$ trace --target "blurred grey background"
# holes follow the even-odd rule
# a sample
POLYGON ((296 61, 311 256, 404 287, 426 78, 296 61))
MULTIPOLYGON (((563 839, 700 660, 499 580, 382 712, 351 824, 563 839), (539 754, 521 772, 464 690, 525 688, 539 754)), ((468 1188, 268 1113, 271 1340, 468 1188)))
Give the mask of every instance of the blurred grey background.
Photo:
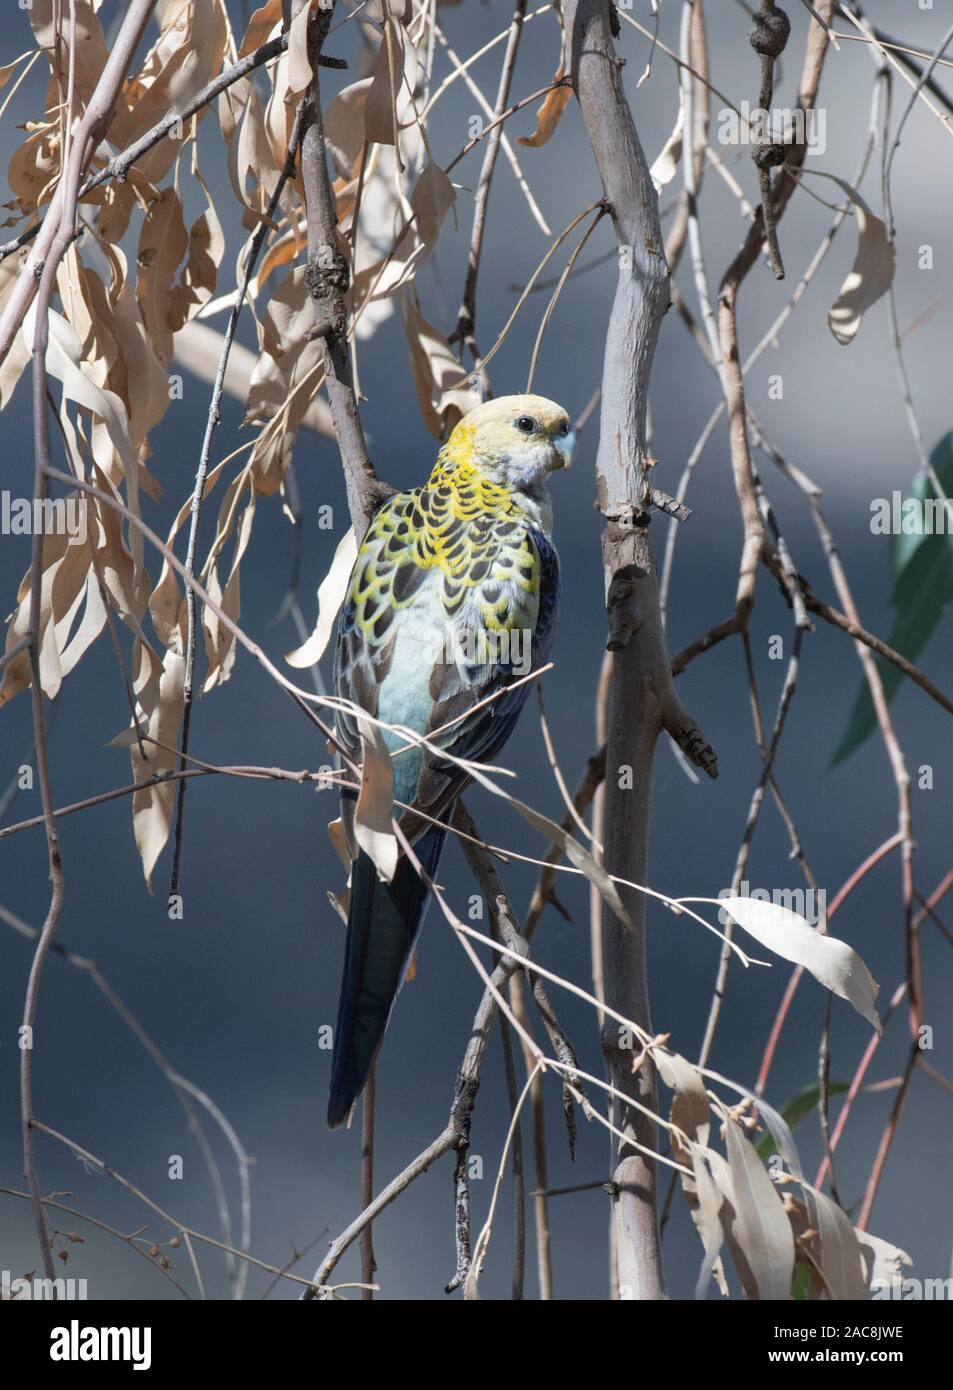
MULTIPOLYGON (((56 941, 94 959, 175 1068, 212 1096, 253 1156, 253 1253, 279 1265, 324 1232, 297 1271, 306 1274, 359 1208, 359 1130, 329 1134, 323 1123, 330 1054, 318 1048, 318 1029, 334 1019, 344 932, 324 896, 342 877, 324 828, 336 812, 329 794, 287 784, 208 779, 190 785, 183 870, 184 921, 167 920, 168 853, 159 864, 151 898, 143 885, 127 799, 61 821, 67 894, 56 941)), ((870 500, 909 485, 918 465, 897 385, 883 300, 869 314, 853 346, 838 346, 824 320, 855 255, 855 228, 848 222, 792 319, 750 374, 747 393, 776 446, 818 482, 866 625, 884 636, 890 628, 888 539, 870 534, 870 500), (783 400, 768 399, 768 376, 783 373, 783 400)), ((208 1176, 171 1089, 89 980, 54 954, 45 967, 36 1038, 35 1095, 38 1117, 90 1149, 183 1221, 218 1235, 208 1176), (184 1156, 184 1179, 168 1180, 169 1155, 184 1156)), ((800 681, 776 771, 828 897, 896 826, 895 784, 877 737, 836 770, 829 768, 860 678, 852 643, 822 624, 806 643, 800 681)), ((740 643, 730 641, 691 664, 678 689, 719 752, 720 780, 693 786, 661 744, 654 776, 651 885, 672 894, 714 895, 728 886, 758 768, 740 643)), ((481 986, 440 913, 432 910, 420 951, 418 978, 402 992, 378 1066, 377 1179, 384 1183, 442 1129, 481 986)), ((572 784, 594 747, 593 692, 605 642, 592 422, 582 433, 574 471, 553 481, 565 600, 546 701, 562 766, 572 784)), ((870 1227, 908 1250, 921 1279, 950 1272, 953 1104, 931 1080, 915 1075, 870 1227)), ((907 325, 953 277, 951 134, 920 105, 908 123, 894 168, 900 322, 907 325), (918 269, 918 248, 933 245, 933 270, 918 269)), ((723 423, 704 452, 688 498, 694 514, 680 536, 668 618, 672 652, 730 612, 741 536, 723 423)), ((191 751, 213 762, 316 767, 327 759, 323 743, 241 650, 231 680, 196 706, 191 751)), ((104 747, 129 718, 112 651, 104 637, 63 686, 49 742, 58 806, 130 781, 127 752, 104 747)), ((454 1268, 452 1161, 444 1158, 374 1225, 382 1298, 440 1299, 454 1268)), ((420 423, 399 317, 360 347, 365 421, 378 471, 398 487, 422 482, 438 447, 420 423)), ((689 921, 649 908, 653 1024, 689 1057, 702 1043, 719 944, 689 921)), ((953 762, 949 720, 921 691, 905 684, 893 706, 910 769, 933 765, 934 790, 914 790, 917 887, 927 895, 950 866, 953 762)), ((613 260, 568 282, 544 344, 536 388, 579 413, 598 384, 615 272, 613 260)), ((715 381, 673 312, 663 326, 651 391, 658 486, 671 491, 718 394, 715 381)), ((547 246, 501 157, 494 182, 479 298, 478 336, 485 352, 547 246)), ((242 625, 277 661, 299 641, 290 622, 270 625, 286 591, 294 543, 277 499, 261 499, 243 575, 242 625)), ((301 596, 307 620, 347 515, 334 443, 302 433, 294 453, 305 518, 301 596), (317 529, 318 506, 333 504, 334 532, 317 529)), ((550 1202, 556 1298, 606 1297, 608 1199, 597 1189, 550 1202)), ((770 970, 732 966, 713 1065, 751 1085, 790 970, 780 961, 770 970)), ((837 916, 836 932, 861 950, 887 1001, 905 970, 898 859, 891 855, 837 916)), ((862 43, 845 42, 827 58, 819 100, 827 112, 827 153, 807 163, 852 179, 866 136, 873 65, 862 43)), ((0 922, 0 1184, 21 1189, 17 1032, 32 948, 0 922)), ((525 173, 554 232, 601 192, 578 112, 571 105, 548 147, 518 151, 525 173)), ((789 278, 779 285, 760 262, 741 293, 740 334, 745 356, 786 301, 831 221, 830 209, 799 192, 779 229, 789 278)), ((210 390, 191 377, 151 441, 165 500, 146 514, 161 535, 192 486, 210 390)), ((117 1187, 41 1136, 37 1149, 43 1188, 124 1231, 172 1234, 117 1187)), ((152 1300, 177 1295, 168 1283, 114 1239, 65 1216, 56 1225, 82 1233, 64 1273, 87 1277, 92 1297, 152 1300)), ((948 308, 936 315, 905 344, 912 388, 928 447, 952 427, 948 308)), ((448 225, 420 287, 425 313, 449 332, 461 293, 480 151, 459 166, 458 228, 448 225)), ((666 141, 678 109, 673 64, 661 50, 640 89, 649 43, 624 24, 625 85, 650 161, 666 141)), ((815 1079, 826 997, 809 979, 800 988, 771 1077, 769 1098, 779 1106, 815 1079)), ((548 913, 533 946, 540 963, 585 985, 590 982, 587 883, 564 874, 557 885, 574 922, 548 913)), ((708 4, 712 82, 736 101, 757 99, 757 70, 742 4, 708 4)), ((44 835, 31 829, 1 845, 0 902, 28 923, 41 924, 49 901, 44 835)), ((473 1185, 475 1231, 485 1218, 508 1118, 497 1035, 489 1048, 471 1136, 486 1177, 473 1185)), ((836 1158, 840 1193, 849 1206, 860 1199, 895 1092, 861 1095, 836 1158)), ((796 564, 826 599, 835 597, 804 499, 764 462, 761 469, 796 564)), ((576 1164, 568 1162, 556 1082, 549 1082, 550 1182, 556 1187, 608 1177, 606 1131, 582 1121, 576 1164)), ((506 753, 520 795, 557 818, 561 808, 531 705, 506 753)), ((935 1029, 934 1065, 953 1074, 950 1022, 951 956, 938 931, 923 928, 927 1020, 935 1029)), ((771 635, 791 636, 790 614, 763 572, 751 631, 764 709, 773 714, 786 663, 767 659, 771 635)), ((745 230, 734 196, 710 169, 701 205, 712 292, 745 230)), ((3 488, 28 493, 33 465, 27 378, 3 418, 3 488)), ((953 16, 950 0, 926 10, 870 0, 870 17, 914 46, 932 52, 953 16)), ((766 804, 747 875, 752 886, 798 887, 783 825, 766 804)), ((522 389, 546 295, 533 295, 490 371, 496 394, 522 389)), ((228 291, 240 235, 215 118, 201 129, 202 161, 230 240, 219 292, 228 291)), ((552 80, 560 39, 551 13, 526 30, 513 87, 518 97, 552 80)), ((21 1275, 39 1264, 27 1202, 0 1197, 0 1268, 21 1275)), ((467 54, 509 23, 508 6, 468 2, 439 12, 456 52, 467 54)), ((664 1249, 671 1295, 691 1296, 701 1250, 677 1194, 664 1249)), ((445 164, 465 142, 475 100, 457 82, 430 127, 436 158, 445 164)), ((508 1297, 513 1233, 508 1180, 480 1288, 486 1297, 508 1297)), ((475 791, 467 799, 476 820, 496 839, 535 856, 546 847, 520 820, 475 791)), ((832 1078, 851 1079, 870 1028, 838 999, 834 1001, 832 1078)), ((31 751, 30 701, 21 695, 2 714, 2 786, 31 751)), ((597 1032, 590 1009, 555 989, 556 1007, 588 1070, 601 1071, 597 1032)), ((788 0, 792 31, 776 104, 793 106, 808 20, 802 4, 788 0)), ((898 1016, 873 1061, 869 1081, 898 1077, 909 1053, 906 1016, 898 1016)), ((40 80, 24 86, 2 128, 3 165, 21 138, 14 125, 42 111, 40 80)), ((6 535, 0 544, 0 587, 10 611, 30 542, 6 535)), ((949 613, 920 661, 941 687, 953 687, 949 613)), ((440 876, 459 908, 473 889, 459 851, 450 844, 440 876)), ((214 459, 242 443, 240 403, 227 401, 214 459)), ((516 907, 527 904, 536 873, 516 863, 504 875, 516 907)), ((26 16, 17 12, 5 28, 5 57, 31 46, 26 16)), ((821 1152, 814 1115, 796 1133, 809 1175, 821 1152)), ((661 0, 660 38, 677 49, 679 5, 661 0)), ((7 824, 38 813, 38 793, 21 792, 6 809, 7 824)), ((472 69, 493 101, 501 48, 472 69)), ((226 1295, 223 1261, 202 1255, 209 1293, 226 1295)), ((758 184, 745 149, 730 166, 753 201, 758 184)), ((225 1145, 213 1138, 237 1221, 237 1182, 225 1145)), ((349 24, 327 47, 355 62, 357 35, 349 24)), ((581 266, 612 248, 606 223, 583 251, 581 266)), ((878 157, 862 191, 880 209, 878 157)), ((511 138, 534 129, 531 108, 509 123, 511 138)), ((355 1250, 337 1267, 340 1280, 360 1277, 355 1250)), ((177 1278, 192 1286, 184 1249, 172 1253, 177 1278)), ((357 74, 325 75, 327 97, 357 74)), ((204 513, 201 553, 211 538, 215 506, 204 513)), ((248 1292, 260 1296, 270 1280, 253 1270, 248 1292)), ((527 1296, 537 1290, 530 1232, 527 1296)), ((678 279, 695 304, 687 256, 678 279)), ((910 91, 895 77, 895 115, 910 91)), ((650 24, 647 0, 629 12, 650 24)), ((669 522, 654 519, 657 550, 669 522)), ((240 340, 254 344, 247 314, 240 340)))

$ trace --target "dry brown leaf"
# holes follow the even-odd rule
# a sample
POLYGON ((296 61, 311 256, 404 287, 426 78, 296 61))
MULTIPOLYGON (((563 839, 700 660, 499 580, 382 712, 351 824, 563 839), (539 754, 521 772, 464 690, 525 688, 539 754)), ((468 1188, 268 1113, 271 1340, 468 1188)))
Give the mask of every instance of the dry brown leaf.
MULTIPOLYGON (((572 88, 567 84, 552 89, 546 96, 538 111, 536 128, 532 135, 518 137, 518 143, 525 146, 537 148, 546 144, 553 134, 562 114, 572 99, 572 88)), ((565 74, 561 63, 554 80, 559 83, 565 74)))
POLYGON ((268 73, 273 88, 265 112, 264 122, 271 149, 272 160, 276 168, 281 168, 284 162, 294 124, 297 106, 301 97, 311 83, 312 69, 308 54, 308 34, 311 12, 309 4, 304 4, 291 24, 288 47, 268 73))
POLYGON ((319 586, 317 593, 318 614, 314 631, 304 644, 285 656, 285 660, 293 667, 300 669, 311 667, 318 662, 326 649, 331 637, 338 612, 346 596, 349 578, 357 555, 357 548, 353 528, 349 528, 337 546, 330 568, 319 586))
POLYGON ((458 421, 479 403, 480 398, 472 388, 452 386, 460 379, 461 366, 443 335, 423 318, 416 304, 413 289, 408 287, 401 293, 400 300, 404 326, 410 348, 411 364, 418 401, 424 421, 435 438, 445 439, 458 421))
MULTIPOLYGON (((236 149, 236 190, 252 216, 246 214, 242 224, 249 229, 255 226, 266 211, 279 177, 285 156, 277 156, 271 142, 258 90, 253 84, 249 84, 245 107, 241 113, 236 149)), ((236 91, 243 84, 236 84, 236 91)))
POLYGON ((307 89, 312 79, 313 69, 308 53, 308 31, 312 8, 312 0, 308 0, 291 23, 286 57, 287 61, 287 93, 284 99, 291 102, 307 89))
POLYGON ((107 60, 108 51, 103 30, 91 0, 74 0, 74 6, 63 8, 54 0, 31 0, 27 13, 38 46, 44 50, 49 60, 52 72, 47 98, 47 110, 60 102, 60 91, 67 91, 72 64, 75 96, 80 107, 85 108, 107 60), (75 16, 76 51, 71 54, 70 43, 73 16, 75 16))
MULTIPOLYGON (((39 621, 37 625, 41 690, 51 699, 58 695, 63 674, 56 619, 65 617, 62 609, 54 616, 52 602, 54 582, 61 567, 66 566, 68 584, 71 571, 75 575, 89 569, 90 559, 88 546, 73 544, 66 534, 47 535, 44 542, 39 621)), ((29 654, 25 652, 5 667, 0 692, 0 706, 31 684, 29 654)), ((29 633, 31 582, 29 570, 21 582, 17 597, 18 607, 8 627, 7 646, 12 647, 29 633)))
MULTIPOLYGON (((138 73, 128 81, 124 90, 124 110, 118 109, 110 130, 112 139, 121 146, 128 146, 154 125, 172 109, 182 109, 221 67, 227 42, 228 24, 223 0, 170 0, 164 11, 159 38, 147 55, 138 73)), ((181 148, 181 141, 165 139, 136 161, 141 174, 154 184, 158 184, 171 168, 181 148)), ((204 109, 193 119, 202 121, 204 109)))
POLYGON ((253 52, 280 32, 282 23, 282 7, 281 0, 267 0, 264 4, 254 11, 249 20, 238 54, 239 58, 244 57, 253 52))
POLYGON ((7 85, 10 79, 18 69, 23 61, 33 55, 31 51, 27 51, 9 64, 4 65, 0 65, 0 89, 7 85))
POLYGON ((361 786, 354 817, 354 831, 358 844, 372 859, 381 878, 388 882, 393 879, 398 859, 398 843, 392 827, 393 801, 391 756, 380 729, 364 719, 358 719, 363 751, 361 786))
POLYGON ((139 449, 144 447, 150 431, 164 416, 170 405, 169 384, 166 369, 157 357, 150 333, 143 322, 135 290, 127 275, 125 256, 116 248, 113 252, 120 267, 118 283, 113 290, 113 316, 111 325, 120 350, 107 384, 126 404, 133 443, 139 449))
POLYGON ((278 491, 290 464, 298 428, 314 412, 316 395, 324 382, 324 352, 321 342, 311 342, 304 345, 300 353, 277 361, 265 352, 260 356, 253 370, 248 397, 249 418, 267 421, 255 442, 251 459, 256 488, 261 495, 271 496, 278 491))
MULTIPOLYGON (((137 704, 137 721, 143 733, 172 749, 176 749, 184 704, 185 659, 180 650, 168 650, 161 663, 145 642, 137 641, 134 648, 133 686, 137 704)), ((148 891, 152 891, 151 877, 156 863, 168 840, 176 796, 176 782, 164 781, 156 785, 140 789, 133 796, 132 810, 134 834, 148 891)), ((138 743, 130 745, 133 780, 141 783, 156 773, 174 771, 178 762, 177 754, 150 743, 144 743, 147 761, 143 759, 138 743)))
MULTIPOLYGON (((164 557, 159 579, 149 598, 149 608, 154 627, 160 641, 165 648, 175 646, 179 641, 179 634, 185 632, 185 601, 179 578, 169 562, 164 557)), ((191 510, 191 497, 180 508, 166 538, 166 549, 173 550, 175 540, 191 510)), ((207 473, 202 494, 203 504, 214 489, 225 467, 224 461, 207 473)))
POLYGON ((291 263, 306 246, 306 233, 296 227, 275 240, 263 256, 250 288, 251 298, 256 299, 273 273, 291 263))
MULTIPOLYGON (((123 539, 122 520, 118 512, 108 504, 96 502, 95 506, 98 528, 104 539, 99 552, 104 584, 112 607, 126 625, 142 637, 141 623, 148 604, 149 577, 144 570, 137 571, 131 554, 123 539)), ((103 491, 118 498, 117 490, 103 471, 94 463, 91 480, 103 491)))
POLYGON ((456 196, 452 183, 442 168, 434 163, 431 158, 419 176, 410 199, 411 210, 416 216, 416 226, 421 239, 431 253, 436 243, 445 217, 456 201, 456 196))
MULTIPOLYGON (((16 148, 8 164, 7 180, 21 215, 33 213, 51 197, 60 162, 60 144, 58 127, 54 125, 37 128, 16 148)), ((20 218, 13 218, 5 225, 11 225, 20 218)))
POLYGON ((393 146, 397 133, 412 110, 412 97, 415 90, 419 65, 416 49, 399 23, 388 17, 385 22, 372 80, 364 106, 364 126, 366 139, 370 142, 393 146))
POLYGON ((306 284, 306 266, 294 267, 275 289, 261 318, 262 348, 277 360, 298 355, 313 324, 314 309, 306 284))
POLYGON ((58 269, 57 283, 62 303, 67 309, 69 320, 81 341, 82 357, 88 368, 88 376, 100 387, 108 384, 110 373, 116 362, 119 350, 111 325, 113 315, 107 289, 98 272, 91 267, 83 265, 74 244, 66 253, 58 269))
MULTIPOLYGON (((251 539, 256 503, 256 490, 250 464, 230 485, 224 494, 219 513, 219 529, 203 571, 203 578, 209 595, 227 617, 237 623, 240 616, 240 565, 251 539), (242 496, 246 498, 236 535, 228 579, 222 589, 218 574, 218 560, 233 528, 242 496)), ((204 605, 202 615, 207 661, 207 670, 203 686, 204 693, 225 682, 231 674, 237 652, 236 638, 211 606, 204 605)))
MULTIPOLYGON (((88 376, 89 366, 82 361, 81 345, 75 332, 61 315, 52 310, 49 314, 49 345, 47 355, 47 367, 50 375, 61 381, 65 397, 91 411, 101 422, 100 435, 116 453, 126 481, 128 506, 135 514, 139 515, 139 487, 138 460, 129 433, 126 413, 121 400, 111 391, 99 388, 88 376)), ((130 541, 137 572, 143 568, 143 544, 141 532, 134 525, 130 531, 130 541)), ((25 318, 22 332, 27 342, 31 342, 35 327, 36 307, 35 303, 25 318)), ((99 460, 103 455, 97 450, 95 457, 99 460)))
MULTIPOLYGON (((664 1084, 674 1092, 672 1106, 671 1120, 687 1138, 703 1146, 707 1145, 710 1127, 710 1109, 704 1079, 698 1068, 680 1055, 657 1050, 654 1055, 659 1074, 664 1084)), ((689 1161, 678 1135, 672 1134, 671 1139, 673 1150, 680 1161, 689 1161)))
POLYGON ((169 323, 174 334, 212 299, 216 287, 218 270, 224 256, 225 239, 211 194, 196 161, 193 157, 193 172, 206 197, 206 209, 193 224, 189 235, 188 258, 179 283, 172 291, 169 323))
POLYGON ((307 337, 313 322, 313 308, 305 281, 305 266, 299 266, 292 270, 276 288, 262 316, 260 335, 262 352, 253 370, 247 401, 247 420, 268 422, 255 444, 251 460, 257 490, 266 495, 272 495, 278 488, 290 462, 296 433, 323 379, 324 345, 307 337))
POLYGON ((372 84, 372 79, 366 78, 345 87, 330 104, 325 115, 325 132, 328 149, 339 177, 350 179, 353 175, 365 141, 364 111, 368 93, 372 84))
POLYGON ((160 363, 167 368, 172 358, 174 329, 178 326, 174 309, 173 286, 178 269, 188 246, 188 238, 183 217, 181 199, 176 187, 168 186, 150 206, 142 224, 138 246, 136 292, 144 324, 160 363))
POLYGON ((348 853, 341 818, 339 817, 329 822, 327 829, 330 842, 346 871, 350 874, 352 862, 348 853))

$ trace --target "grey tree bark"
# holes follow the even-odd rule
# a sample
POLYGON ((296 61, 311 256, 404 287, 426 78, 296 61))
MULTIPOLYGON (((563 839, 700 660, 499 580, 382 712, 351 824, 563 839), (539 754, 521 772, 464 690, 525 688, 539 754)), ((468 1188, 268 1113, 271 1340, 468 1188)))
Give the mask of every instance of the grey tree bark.
MULTIPOLYGON (((597 504, 605 519, 602 547, 612 672, 608 712, 604 863, 612 874, 642 884, 647 880, 651 777, 656 738, 665 729, 697 765, 717 776, 715 753, 676 698, 663 637, 649 527, 651 499, 646 433, 648 386, 659 329, 669 304, 669 280, 655 190, 621 81, 621 62, 614 51, 610 0, 565 0, 567 66, 600 174, 619 245, 619 276, 607 331, 597 462, 597 504)), ((651 1300, 665 1297, 657 1216, 657 1165, 636 1149, 618 1141, 613 1176, 613 1208, 618 1288, 623 1299, 651 1300)), ((619 889, 636 931, 607 916, 602 930, 606 1003, 652 1033, 645 962, 645 897, 633 889, 619 889)), ((658 1108, 654 1070, 647 1057, 633 1070, 636 1055, 616 1024, 606 1016, 601 1040, 610 1080, 619 1092, 653 1111, 658 1108)), ((656 1149, 660 1135, 650 1118, 626 1105, 615 1105, 617 1126, 637 1144, 656 1149)))

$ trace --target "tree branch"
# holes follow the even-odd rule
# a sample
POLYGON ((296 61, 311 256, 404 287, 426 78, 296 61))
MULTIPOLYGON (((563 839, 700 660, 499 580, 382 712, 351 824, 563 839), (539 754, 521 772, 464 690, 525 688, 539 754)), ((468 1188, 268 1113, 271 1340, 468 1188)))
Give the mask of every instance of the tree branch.
MULTIPOLYGON (((33 415, 35 450, 34 498, 41 502, 47 496, 50 453, 47 406, 47 356, 50 303, 59 263, 73 239, 79 183, 89 155, 108 126, 128 67, 156 0, 136 0, 126 14, 116 42, 85 111, 74 132, 67 167, 62 173, 56 197, 57 215, 51 222, 50 238, 44 244, 48 257, 36 266, 29 293, 20 292, 24 314, 35 293, 38 301, 33 344, 33 415)), ((24 1167, 46 1277, 55 1278, 53 1259, 35 1161, 32 1083, 33 1032, 42 970, 62 907, 65 885, 51 790, 44 720, 40 646, 44 547, 44 529, 37 526, 32 542, 29 633, 32 674, 31 695, 37 768, 46 832, 51 889, 48 913, 36 945, 25 995, 20 1057, 20 1092, 24 1167)), ((18 299, 19 281, 10 300, 18 299)), ((72 110, 66 111, 67 122, 72 119, 72 110)))
MULTIPOLYGON (((379 481, 370 461, 355 394, 347 332, 346 293, 350 280, 349 260, 338 238, 336 207, 328 172, 319 78, 321 49, 328 32, 333 12, 333 2, 326 8, 320 8, 311 22, 309 50, 314 75, 305 98, 301 166, 308 227, 307 285, 316 309, 313 336, 324 339, 326 387, 345 478, 350 515, 358 543, 362 539, 375 509, 394 491, 379 481)), ((308 0, 295 0, 293 8, 295 16, 308 0)))
MULTIPOLYGON (((568 0, 564 12, 570 75, 610 206, 619 246, 619 277, 607 332, 597 470, 597 501, 605 519, 603 559, 609 626, 608 648, 613 652, 607 746, 605 866, 609 872, 639 883, 646 880, 651 769, 656 739, 663 726, 677 729, 681 739, 704 754, 713 775, 714 753, 676 699, 662 635, 654 561, 649 543, 646 420, 648 381, 660 326, 669 303, 669 280, 655 193, 647 164, 623 90, 612 38, 612 13, 608 0, 568 0)), ((620 1295, 632 1299, 657 1299, 665 1296, 657 1224, 656 1164, 623 1143, 618 1153, 613 1179, 614 1226, 620 1295)), ((604 924, 606 1003, 651 1033, 644 946, 645 909, 642 895, 624 888, 619 890, 636 927, 633 934, 614 918, 604 924)), ((613 1085, 641 1105, 656 1109, 655 1072, 647 1056, 636 1073, 619 1029, 606 1015, 601 1039, 613 1085)), ((647 1148, 651 1127, 643 1114, 632 1108, 621 1117, 618 1128, 647 1148)))

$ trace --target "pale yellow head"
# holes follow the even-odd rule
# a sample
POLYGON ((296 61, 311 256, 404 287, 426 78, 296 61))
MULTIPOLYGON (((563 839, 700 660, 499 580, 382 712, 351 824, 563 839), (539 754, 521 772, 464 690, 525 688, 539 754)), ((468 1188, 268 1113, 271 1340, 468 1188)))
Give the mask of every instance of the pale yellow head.
POLYGON ((526 394, 500 397, 481 404, 460 420, 443 450, 447 462, 472 464, 495 482, 513 491, 532 493, 545 486, 547 474, 570 466, 575 441, 566 410, 554 402, 539 396, 526 394))

